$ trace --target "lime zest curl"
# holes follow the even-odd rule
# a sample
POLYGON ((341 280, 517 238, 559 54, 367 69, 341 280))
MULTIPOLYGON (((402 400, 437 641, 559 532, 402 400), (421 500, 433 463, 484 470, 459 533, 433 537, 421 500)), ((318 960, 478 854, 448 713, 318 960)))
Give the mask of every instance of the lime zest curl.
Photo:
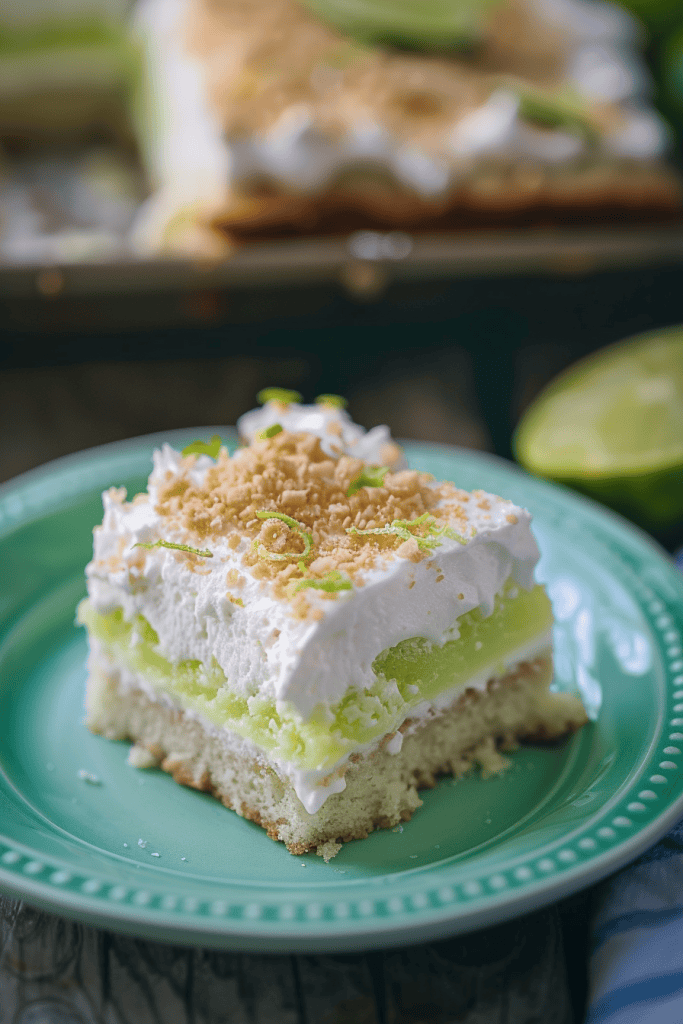
POLYGON ((276 387, 268 387, 260 390, 256 397, 257 401, 260 405, 264 405, 269 402, 276 402, 282 405, 288 405, 292 403, 297 403, 302 401, 302 396, 299 391, 276 387))
POLYGON ((208 558, 213 557, 213 553, 207 549, 199 549, 191 546, 163 540, 160 539, 153 543, 136 542, 133 547, 141 547, 147 549, 164 548, 182 551, 208 558))
POLYGON ((347 400, 342 396, 334 394, 323 393, 325 394, 318 395, 314 400, 316 404, 324 405, 340 409, 345 409, 348 404, 347 400))
MULTIPOLYGON (((431 526, 428 531, 430 537, 436 538, 444 536, 454 540, 463 545, 467 544, 467 539, 458 533, 449 526, 438 528, 431 526)), ((473 529, 472 536, 477 532, 473 529)))
POLYGON ((272 560, 284 561, 292 558, 305 559, 310 556, 313 541, 312 536, 301 523, 286 514, 267 510, 257 510, 256 517, 263 520, 277 519, 283 522, 291 529, 297 532, 302 537, 304 544, 304 552, 286 552, 278 553, 270 551, 257 539, 253 542, 253 547, 257 548, 260 557, 272 560))
POLYGON ((343 591, 347 591, 352 589, 352 584, 351 580, 338 570, 331 570, 322 577, 318 578, 308 577, 297 582, 295 582, 291 593, 296 594, 301 590, 307 588, 315 589, 329 593, 337 593, 343 591))
POLYGON ((349 497, 356 493, 363 487, 379 487, 383 486, 384 478, 390 467, 363 467, 360 473, 350 484, 346 492, 346 496, 349 497))
POLYGON ((258 439, 265 440, 271 438, 283 431, 282 425, 278 423, 275 423, 258 434, 258 439))
POLYGON ((454 531, 450 526, 436 527, 434 517, 427 512, 412 520, 397 519, 383 527, 361 530, 355 527, 347 528, 346 533, 362 536, 375 535, 396 535, 404 541, 415 540, 420 550, 431 550, 441 545, 440 538, 445 536, 466 545, 466 539, 454 531), (417 535, 410 532, 410 528, 423 525, 427 525, 427 535, 417 535))
POLYGON ((209 442, 204 442, 200 440, 196 440, 185 447, 181 453, 183 458, 191 454, 205 454, 215 459, 219 452, 221 445, 221 438, 218 434, 214 434, 209 442))

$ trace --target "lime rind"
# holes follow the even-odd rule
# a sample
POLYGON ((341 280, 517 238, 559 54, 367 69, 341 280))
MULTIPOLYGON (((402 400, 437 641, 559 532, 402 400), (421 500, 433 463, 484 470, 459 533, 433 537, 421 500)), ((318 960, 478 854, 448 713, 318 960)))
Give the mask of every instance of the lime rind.
POLYGON ((278 387, 267 387, 262 389, 258 392, 256 397, 257 401, 260 405, 264 405, 270 402, 275 402, 281 405, 288 405, 294 403, 298 403, 302 401, 302 397, 301 393, 295 390, 278 387))
POLYGON ((350 497, 364 487, 382 487, 385 476, 389 470, 389 467, 365 466, 354 480, 352 480, 346 492, 346 496, 350 497))
POLYGON ((207 558, 213 557, 213 553, 208 549, 200 549, 187 545, 160 539, 152 543, 140 542, 135 543, 132 547, 139 547, 150 550, 157 548, 162 548, 184 552, 207 558))
POLYGON ((294 551, 278 553, 269 550, 257 538, 252 545, 258 549, 259 556, 270 560, 283 561, 293 558, 304 559, 308 558, 311 552, 313 542, 311 533, 306 530, 304 524, 283 513, 259 509, 256 513, 257 518, 264 520, 276 519, 282 522, 295 532, 299 534, 305 546, 302 552, 294 552, 294 551))
POLYGON ((282 432, 283 432, 282 424, 276 423, 258 433, 258 439, 263 440, 270 439, 282 432))
POLYGON ((222 443, 220 435, 214 434, 208 443, 201 440, 196 440, 186 446, 181 453, 184 458, 191 454, 203 455, 207 455, 214 459, 218 456, 222 443))

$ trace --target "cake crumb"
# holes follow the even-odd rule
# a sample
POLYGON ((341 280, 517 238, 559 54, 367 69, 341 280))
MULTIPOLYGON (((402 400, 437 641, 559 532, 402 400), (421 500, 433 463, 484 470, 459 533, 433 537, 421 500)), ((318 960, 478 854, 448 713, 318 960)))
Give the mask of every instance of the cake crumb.
POLYGON ((101 786, 102 782, 100 778, 94 774, 84 769, 80 769, 77 774, 78 774, 78 778, 86 782, 91 785, 97 786, 101 786))
POLYGON ((159 852, 152 852, 151 855, 153 857, 158 858, 161 856, 159 852))
POLYGON ((144 849, 148 845, 147 841, 140 838, 137 844, 140 848, 144 849))
POLYGON ((330 839, 316 848, 316 854, 323 857, 327 864, 338 852, 341 849, 342 843, 330 839))
POLYGON ((506 514, 506 519, 509 523, 513 524, 517 524, 518 523, 518 519, 516 515, 512 514, 506 514))
POLYGON ((127 763, 133 767, 140 769, 146 769, 158 767, 159 763, 159 759, 145 747, 141 744, 134 744, 130 750, 127 759, 127 763))

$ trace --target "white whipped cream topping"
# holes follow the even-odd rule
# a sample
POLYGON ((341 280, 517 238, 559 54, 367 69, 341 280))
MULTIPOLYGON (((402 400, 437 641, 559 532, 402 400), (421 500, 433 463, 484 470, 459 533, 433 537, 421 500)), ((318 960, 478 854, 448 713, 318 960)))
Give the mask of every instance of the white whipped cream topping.
MULTIPOLYGON (((207 543, 214 556, 203 561, 201 574, 189 572, 185 557, 165 548, 135 551, 143 554, 143 569, 137 577, 125 561, 136 543, 152 543, 158 539, 184 543, 187 538, 174 535, 167 521, 154 510, 157 487, 178 471, 181 455, 166 445, 155 456, 149 483, 149 499, 126 503, 119 491, 104 492, 104 522, 94 533, 94 558, 87 568, 88 590, 95 609, 103 614, 121 606, 127 620, 142 614, 159 634, 159 651, 173 663, 192 658, 208 664, 215 658, 232 688, 247 695, 261 694, 292 705, 306 719, 319 704, 336 704, 351 685, 362 688, 373 685, 372 663, 379 653, 407 638, 421 635, 439 644, 455 637, 453 625, 458 617, 480 605, 486 615, 508 577, 526 589, 533 585, 533 572, 539 553, 529 527, 530 513, 493 495, 474 497, 464 506, 476 535, 464 544, 444 536, 441 545, 417 564, 397 556, 365 573, 364 583, 329 600, 312 590, 308 596, 324 613, 319 621, 293 619, 289 604, 271 596, 267 585, 252 577, 240 560, 249 543, 246 537, 234 552, 222 537, 207 543), (226 572, 233 567, 245 577, 239 590, 226 584, 226 572), (228 589, 244 602, 243 608, 229 601, 228 589), (490 509, 479 508, 485 496, 490 509)), ((202 456, 192 472, 199 483, 211 460, 202 456)))
POLYGON ((669 147, 673 138, 673 131, 660 117, 655 110, 643 104, 635 103, 629 104, 623 122, 615 126, 605 140, 614 155, 629 158, 641 158, 646 159, 654 153, 661 153, 669 147))
MULTIPOLYGON (((470 111, 451 127, 443 141, 442 158, 403 143, 369 115, 354 114, 341 138, 332 138, 317 127, 314 114, 306 104, 291 105, 268 131, 226 141, 208 101, 202 65, 183 50, 182 22, 189 0, 143 0, 136 25, 148 51, 148 69, 159 109, 153 124, 142 130, 150 166, 161 188, 142 210, 134 230, 134 243, 142 250, 159 248, 168 222, 194 204, 219 204, 231 185, 263 177, 293 192, 310 194, 326 187, 348 169, 381 167, 393 174, 397 181, 426 199, 444 196, 480 156, 524 158, 547 165, 569 161, 586 153, 586 143, 580 136, 560 129, 539 129, 519 115, 519 99, 506 90, 498 90, 476 110, 470 111)), ((600 138, 604 154, 618 157, 649 160, 662 154, 670 143, 670 134, 658 114, 639 100, 651 88, 650 79, 635 49, 641 34, 634 19, 617 5, 599 0, 535 0, 537 14, 568 35, 566 82, 589 99, 622 103, 620 125, 600 138)))
POLYGON ((506 154, 511 157, 529 157, 541 163, 550 164, 570 160, 580 155, 585 150, 585 144, 577 135, 559 130, 550 131, 541 130, 519 117, 520 97, 506 90, 496 90, 484 105, 466 115, 456 124, 449 141, 450 150, 456 156, 462 159, 478 156, 506 154))
POLYGON ((534 9, 537 15, 577 40, 590 40, 632 47, 643 41, 644 33, 636 20, 621 6, 617 3, 600 0, 533 0, 534 9))
MULTIPOLYGON (((249 443, 269 427, 279 423, 286 430, 294 432, 302 431, 316 435, 320 439, 322 449, 333 458, 343 454, 359 458, 371 465, 384 465, 387 459, 387 446, 393 444, 389 428, 385 425, 379 425, 367 431, 361 426, 353 422, 350 416, 344 409, 328 404, 303 405, 293 402, 285 406, 275 401, 270 401, 238 418, 237 425, 240 438, 249 443)), ((408 465, 402 457, 398 461, 394 460, 392 469, 403 469, 408 465)))

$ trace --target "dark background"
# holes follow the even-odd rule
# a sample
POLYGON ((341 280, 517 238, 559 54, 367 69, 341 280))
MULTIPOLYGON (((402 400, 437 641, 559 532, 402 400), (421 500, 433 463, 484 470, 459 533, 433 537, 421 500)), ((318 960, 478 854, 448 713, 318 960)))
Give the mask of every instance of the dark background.
POLYGON ((683 260, 662 266, 641 266, 604 272, 441 278, 425 281, 391 281, 359 291, 345 282, 335 283, 142 291, 131 295, 79 295, 46 286, 44 273, 31 293, 0 296, 0 479, 4 480, 60 455, 113 440, 176 427, 229 424, 255 404, 255 393, 265 385, 297 388, 309 402, 320 392, 342 393, 349 399, 351 416, 366 427, 387 422, 395 436, 451 443, 511 456, 511 432, 522 411, 550 378, 581 355, 634 333, 683 322, 683 260))

